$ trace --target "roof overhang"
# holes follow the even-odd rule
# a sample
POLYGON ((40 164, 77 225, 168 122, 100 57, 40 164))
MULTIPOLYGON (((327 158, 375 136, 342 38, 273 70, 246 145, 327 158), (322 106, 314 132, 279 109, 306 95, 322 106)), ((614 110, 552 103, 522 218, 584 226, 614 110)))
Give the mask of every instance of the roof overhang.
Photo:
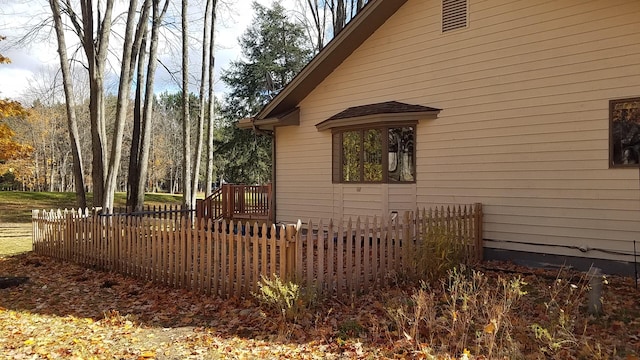
POLYGON ((273 131, 275 127, 282 126, 299 125, 300 121, 300 109, 297 107, 280 114, 265 119, 249 118, 245 118, 238 121, 237 127, 241 129, 257 129, 273 131))
POLYGON ((358 126, 363 126, 388 125, 396 123, 405 123, 413 121, 435 119, 439 113, 440 109, 425 106, 402 103, 394 101, 351 107, 315 125, 318 131, 322 131, 335 128, 358 126))
POLYGON ((408 0, 370 0, 352 20, 325 46, 321 52, 317 54, 285 88, 255 116, 256 122, 267 119, 296 107, 307 96, 330 74, 401 7, 408 0))

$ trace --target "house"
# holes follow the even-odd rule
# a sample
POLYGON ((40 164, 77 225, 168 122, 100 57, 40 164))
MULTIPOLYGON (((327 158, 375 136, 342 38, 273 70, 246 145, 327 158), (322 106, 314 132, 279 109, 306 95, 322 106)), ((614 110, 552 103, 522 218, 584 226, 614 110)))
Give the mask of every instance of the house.
POLYGON ((634 0, 371 0, 357 17, 322 50, 281 93, 252 118, 240 120, 239 127, 271 131, 275 140, 274 173, 275 221, 315 218, 334 219, 370 215, 382 215, 435 205, 483 203, 485 258, 521 259, 543 263, 568 263, 583 267, 593 263, 613 272, 632 272, 636 252, 640 253, 640 169, 637 158, 640 141, 640 1, 634 0))

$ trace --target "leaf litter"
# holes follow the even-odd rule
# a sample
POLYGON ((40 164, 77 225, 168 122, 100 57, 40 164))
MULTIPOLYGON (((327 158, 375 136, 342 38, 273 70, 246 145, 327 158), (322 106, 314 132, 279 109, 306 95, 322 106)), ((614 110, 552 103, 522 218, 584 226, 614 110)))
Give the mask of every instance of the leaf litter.
MULTIPOLYGON (((253 299, 225 299, 172 288, 116 274, 81 267, 30 253, 0 259, 0 276, 24 276, 30 278, 25 284, 0 290, 0 359, 284 359, 371 359, 384 358, 487 359, 466 349, 459 354, 420 351, 431 344, 419 344, 406 333, 400 332, 388 315, 389 308, 396 304, 407 302, 416 286, 403 284, 341 299, 329 298, 310 308, 293 323, 282 324, 274 314, 253 299)), ((585 318, 579 335, 598 345, 600 358, 640 359, 640 291, 636 290, 632 279, 623 277, 610 277, 603 293, 604 316, 585 318)), ((509 263, 484 263, 482 271, 490 277, 519 273, 527 283, 527 294, 511 323, 513 335, 526 359, 551 358, 542 351, 531 331, 531 325, 545 320, 547 303, 541 294, 552 286, 558 271, 523 268, 509 263)), ((554 358, 581 359, 593 358, 594 349, 574 348, 554 354, 554 358)), ((495 331, 495 324, 487 324, 483 330, 489 334, 495 331)), ((440 336, 446 336, 446 330, 432 334, 434 342, 440 336)))

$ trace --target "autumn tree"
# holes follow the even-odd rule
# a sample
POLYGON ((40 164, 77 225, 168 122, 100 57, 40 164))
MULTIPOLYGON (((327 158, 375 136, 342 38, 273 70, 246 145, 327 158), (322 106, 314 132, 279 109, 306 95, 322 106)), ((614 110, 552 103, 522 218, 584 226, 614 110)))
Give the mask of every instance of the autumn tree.
MULTIPOLYGON (((10 160, 15 159, 28 157, 32 150, 32 147, 28 145, 20 143, 14 140, 15 133, 5 122, 6 119, 11 118, 16 118, 23 119, 28 116, 28 112, 19 102, 7 99, 0 99, 0 164, 3 164, 10 160)), ((0 64, 10 63, 10 59, 0 54, 0 64)), ((0 42, 6 38, 0 35, 0 42)), ((0 172, 5 173, 5 171, 0 172)))
POLYGON ((8 125, 4 124, 0 124, 0 163, 3 163, 9 160, 25 157, 29 155, 32 150, 31 146, 19 143, 13 139, 15 133, 8 125))
MULTIPOLYGON (((29 145, 18 141, 14 138, 15 133, 5 121, 12 118, 22 121, 27 117, 28 113, 18 102, 6 100, 0 100, 0 175, 5 175, 10 174, 12 178, 16 175, 15 170, 17 166, 13 162, 15 161, 27 159, 34 149, 29 145)), ((18 166, 20 169, 24 166, 18 166)))

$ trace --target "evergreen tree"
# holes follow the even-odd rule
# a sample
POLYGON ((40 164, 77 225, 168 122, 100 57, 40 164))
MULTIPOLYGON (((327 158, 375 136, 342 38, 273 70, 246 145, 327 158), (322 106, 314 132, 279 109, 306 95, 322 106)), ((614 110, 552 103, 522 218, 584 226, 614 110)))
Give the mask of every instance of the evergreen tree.
POLYGON ((222 80, 231 88, 220 111, 227 120, 225 136, 228 141, 220 150, 220 155, 229 160, 224 176, 227 181, 239 183, 263 183, 271 180, 271 138, 236 128, 235 124, 240 119, 255 115, 310 61, 312 50, 302 25, 292 22, 287 16, 286 11, 279 3, 275 3, 271 9, 254 2, 255 17, 252 25, 240 38, 243 59, 231 63, 230 68, 223 72, 222 80))

